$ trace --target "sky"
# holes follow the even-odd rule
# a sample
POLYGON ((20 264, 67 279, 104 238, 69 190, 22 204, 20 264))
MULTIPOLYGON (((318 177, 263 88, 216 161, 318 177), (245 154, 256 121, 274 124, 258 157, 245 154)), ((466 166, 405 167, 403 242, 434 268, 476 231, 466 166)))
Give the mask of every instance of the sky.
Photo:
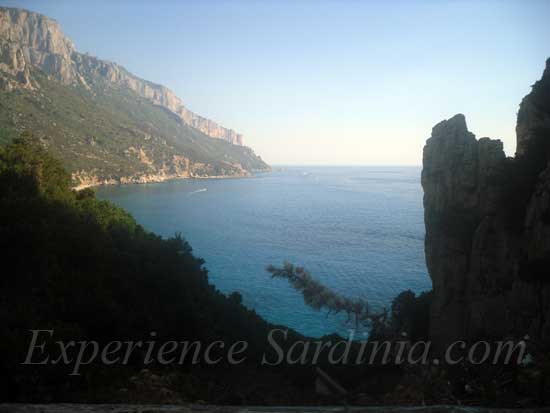
POLYGON ((190 110, 244 134, 246 143, 271 164, 362 165, 421 165, 422 149, 435 124, 458 113, 465 114, 469 129, 478 137, 487 136, 502 139, 507 154, 513 156, 515 149, 515 123, 519 103, 542 73, 546 58, 550 56, 550 0, 494 1, 213 1, 133 1, 16 0, 0 2, 4 6, 22 7, 45 14, 57 20, 80 51, 121 64, 134 74, 173 89, 190 110))

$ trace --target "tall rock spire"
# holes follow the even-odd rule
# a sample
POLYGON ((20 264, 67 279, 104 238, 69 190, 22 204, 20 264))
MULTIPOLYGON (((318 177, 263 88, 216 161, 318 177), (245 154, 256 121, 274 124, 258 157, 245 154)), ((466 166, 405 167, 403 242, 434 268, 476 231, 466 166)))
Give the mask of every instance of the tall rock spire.
POLYGON ((517 155, 515 159, 505 157, 501 141, 484 138, 478 140, 467 129, 464 115, 458 115, 435 126, 424 150, 422 181, 424 200, 426 233, 425 248, 427 265, 434 289, 431 324, 432 339, 441 347, 457 340, 475 340, 491 338, 520 337, 527 334, 550 345, 550 163, 550 72, 548 61, 542 79, 534 84, 532 92, 523 99, 518 116, 517 131, 517 155))

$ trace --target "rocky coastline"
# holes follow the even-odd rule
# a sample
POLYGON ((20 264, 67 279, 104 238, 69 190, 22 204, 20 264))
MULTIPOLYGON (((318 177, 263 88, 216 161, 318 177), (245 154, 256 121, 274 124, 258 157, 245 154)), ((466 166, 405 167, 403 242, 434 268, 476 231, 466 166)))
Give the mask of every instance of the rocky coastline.
POLYGON ((250 178, 254 176, 254 173, 266 173, 272 171, 269 169, 250 172, 244 170, 241 174, 225 175, 214 175, 210 176, 206 175, 195 175, 191 176, 187 173, 183 174, 154 174, 126 177, 122 177, 118 179, 100 179, 96 176, 79 177, 79 184, 72 185, 74 190, 78 191, 88 188, 103 186, 135 184, 143 184, 160 183, 169 181, 184 180, 189 179, 193 180, 216 179, 235 179, 250 178))
POLYGON ((55 155, 73 175, 76 186, 81 187, 103 184, 160 182, 169 179, 205 176, 211 177, 246 176, 256 170, 268 169, 268 165, 249 147, 244 145, 243 135, 189 110, 175 93, 163 86, 137 77, 120 65, 79 52, 73 42, 65 35, 57 22, 46 16, 22 9, 0 7, 0 100, 4 103, 0 109, 3 126, 0 143, 7 143, 26 134, 30 135, 55 155))

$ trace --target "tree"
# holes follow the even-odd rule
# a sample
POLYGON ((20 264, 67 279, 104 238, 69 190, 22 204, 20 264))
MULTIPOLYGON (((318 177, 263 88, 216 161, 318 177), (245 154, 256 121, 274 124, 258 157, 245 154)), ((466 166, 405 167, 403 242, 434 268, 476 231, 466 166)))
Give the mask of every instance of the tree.
POLYGON ((295 267, 292 263, 285 262, 282 267, 277 267, 270 265, 265 269, 275 278, 284 278, 288 280, 294 288, 302 293, 305 303, 316 310, 328 310, 327 314, 343 312, 347 314, 348 322, 354 321, 356 326, 362 325, 385 323, 387 316, 387 312, 385 308, 382 312, 373 312, 370 307, 367 301, 363 299, 351 299, 341 295, 333 291, 312 277, 311 274, 302 267, 295 267))

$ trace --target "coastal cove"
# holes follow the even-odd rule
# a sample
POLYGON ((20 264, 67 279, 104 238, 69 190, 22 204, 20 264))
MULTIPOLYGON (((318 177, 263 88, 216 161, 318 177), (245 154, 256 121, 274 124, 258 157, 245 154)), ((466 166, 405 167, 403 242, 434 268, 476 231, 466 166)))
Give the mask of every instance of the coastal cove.
POLYGON ((0 7, 0 249, 5 266, 0 289, 0 413, 10 412, 218 412, 222 413, 407 412, 501 413, 550 411, 550 4, 550 0, 462 2, 246 2, 110 2, 5 0, 0 7))
POLYGON ((431 289, 431 284, 425 268, 424 251, 424 232, 420 167, 306 167, 275 168, 274 172, 241 179, 189 179, 150 184, 107 186, 97 188, 98 198, 109 200, 129 211, 146 229, 168 237, 179 231, 190 243, 196 255, 205 259, 211 282, 223 293, 240 292, 244 303, 270 322, 287 326, 309 336, 316 337, 336 332, 345 337, 350 334, 345 315, 325 315, 306 306, 301 295, 283 280, 272 279, 265 269, 267 265, 288 261, 305 267, 318 279, 336 291, 351 297, 366 298, 376 308, 389 307, 392 299, 403 290, 410 289, 417 293, 431 289))

